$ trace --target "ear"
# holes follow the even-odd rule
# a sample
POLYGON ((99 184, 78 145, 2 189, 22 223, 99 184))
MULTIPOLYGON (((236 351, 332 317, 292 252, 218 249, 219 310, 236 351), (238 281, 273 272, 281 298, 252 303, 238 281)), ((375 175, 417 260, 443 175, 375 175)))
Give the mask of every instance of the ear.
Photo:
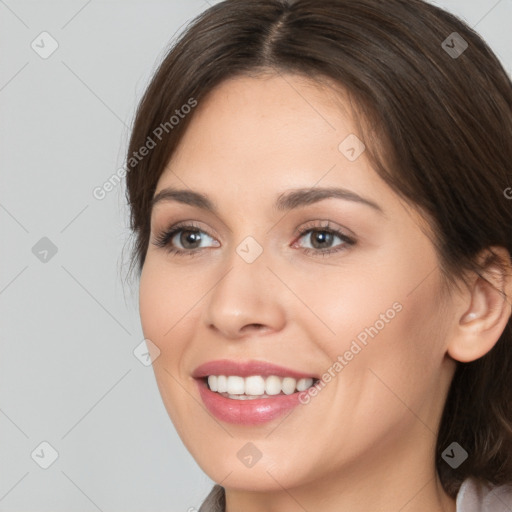
POLYGON ((484 269, 482 273, 472 278, 467 290, 462 297, 461 306, 457 310, 457 317, 447 349, 448 354, 454 359, 461 362, 469 362, 480 358, 492 349, 502 334, 510 318, 512 308, 511 304, 512 288, 511 258, 509 252, 504 247, 492 247, 485 250, 478 259, 480 263, 484 262, 484 269), (494 251, 495 257, 490 251, 494 251))

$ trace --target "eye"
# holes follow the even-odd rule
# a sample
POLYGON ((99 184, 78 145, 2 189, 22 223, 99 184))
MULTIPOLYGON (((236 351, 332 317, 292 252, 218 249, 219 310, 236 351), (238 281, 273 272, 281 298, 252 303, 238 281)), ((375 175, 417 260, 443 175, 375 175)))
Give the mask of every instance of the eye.
POLYGON ((165 248, 170 254, 187 255, 192 255, 197 254, 200 250, 204 248, 204 243, 208 243, 209 239, 214 241, 213 247, 218 247, 221 245, 207 233, 192 223, 180 224, 174 226, 167 230, 165 230, 158 235, 153 243, 159 247, 165 248))
MULTIPOLYGON (((168 253, 181 256, 193 256, 201 253, 203 249, 210 247, 220 247, 220 243, 205 231, 192 222, 176 224, 169 229, 163 231, 157 235, 153 244, 158 247, 165 248, 168 253), (210 245, 204 245, 210 243, 210 245)), ((323 225, 309 225, 300 228, 296 231, 300 235, 299 239, 309 239, 311 247, 305 247, 301 244, 299 244, 304 253, 308 254, 323 256, 344 250, 356 243, 355 239, 345 234, 340 230, 334 227, 328 222, 323 225), (338 239, 342 242, 333 246, 331 246, 338 239)), ((292 247, 296 246, 295 242, 292 247)))
POLYGON ((356 242, 353 238, 346 235, 341 231, 331 226, 332 225, 328 222, 322 226, 303 227, 298 230, 300 236, 299 240, 303 238, 307 240, 309 239, 310 247, 304 247, 304 252, 307 254, 311 254, 324 256, 336 252, 344 250, 349 246, 355 245, 356 242), (334 247, 332 245, 337 238, 342 242, 334 247))

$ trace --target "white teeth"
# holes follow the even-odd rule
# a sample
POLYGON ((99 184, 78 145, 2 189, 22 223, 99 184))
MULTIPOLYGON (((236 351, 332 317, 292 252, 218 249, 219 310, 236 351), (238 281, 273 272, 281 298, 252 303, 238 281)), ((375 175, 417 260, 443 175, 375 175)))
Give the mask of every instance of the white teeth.
POLYGON ((227 395, 229 398, 246 400, 247 399, 269 397, 280 394, 290 395, 297 391, 304 391, 313 385, 313 378, 305 378, 297 379, 290 377, 285 377, 271 376, 265 377, 257 375, 251 376, 244 378, 239 376, 211 375, 207 379, 210 390, 216 392, 227 395))
POLYGON ((263 395, 265 392, 265 379, 260 376, 250 376, 245 379, 245 395, 263 395))
POLYGON ((245 382, 244 378, 237 376, 227 376, 227 393, 234 395, 241 395, 245 393, 245 382))
POLYGON ((212 375, 208 377, 208 384, 211 391, 218 391, 217 382, 217 376, 212 375))
POLYGON ((226 396, 231 399, 240 400, 249 400, 263 398, 271 398, 271 397, 265 394, 261 395, 244 395, 246 394, 240 395, 231 395, 226 393, 226 394, 222 396, 226 396))
POLYGON ((271 395, 276 395, 280 393, 281 391, 281 380, 279 377, 275 376, 268 376, 265 382, 265 390, 266 394, 271 395))
POLYGON ((309 378, 301 378, 303 379, 299 379, 297 383, 297 389, 299 392, 307 389, 312 386, 313 382, 313 379, 309 378))
POLYGON ((227 392, 227 377, 222 375, 217 377, 217 392, 221 393, 223 392, 227 392))
POLYGON ((282 380, 282 388, 283 392, 287 395, 294 393, 296 388, 296 379, 288 377, 287 377, 282 380))

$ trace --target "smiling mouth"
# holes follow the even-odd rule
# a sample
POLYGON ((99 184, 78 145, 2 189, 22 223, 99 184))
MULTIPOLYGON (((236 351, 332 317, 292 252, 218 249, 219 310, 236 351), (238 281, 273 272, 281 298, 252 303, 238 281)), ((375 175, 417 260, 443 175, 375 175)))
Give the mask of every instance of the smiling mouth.
POLYGON ((290 395, 299 392, 305 391, 316 384, 320 380, 315 378, 304 378, 296 379, 292 377, 281 377, 274 375, 267 376, 255 375, 244 377, 233 375, 210 375, 202 379, 210 390, 226 398, 237 400, 248 400, 266 398, 271 398, 280 395, 290 395))

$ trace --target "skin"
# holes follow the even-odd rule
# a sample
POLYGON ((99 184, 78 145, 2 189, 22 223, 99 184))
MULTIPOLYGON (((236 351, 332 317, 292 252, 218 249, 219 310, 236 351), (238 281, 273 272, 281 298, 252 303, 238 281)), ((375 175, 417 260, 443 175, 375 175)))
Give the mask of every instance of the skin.
MULTIPOLYGON (((183 139, 158 182, 155 194, 169 186, 205 193, 218 207, 218 215, 174 201, 156 204, 151 215, 152 234, 140 281, 139 305, 143 332, 162 352, 152 364, 164 404, 184 444, 207 475, 226 488, 227 512, 319 510, 330 511, 455 512, 455 501, 445 494, 435 472, 434 453, 437 431, 447 392, 458 360, 471 361, 485 354, 496 343, 510 315, 510 305, 486 282, 475 277, 467 290, 444 293, 437 256, 422 216, 399 198, 374 172, 364 152, 352 163, 337 147, 349 134, 358 133, 343 94, 300 76, 288 74, 229 79, 216 88, 198 106, 183 139), (262 360, 322 376, 365 328, 371 326, 397 301, 403 308, 307 405, 300 405, 288 415, 259 426, 238 426, 215 419, 204 407, 191 374, 198 365, 214 359, 262 360), (363 204, 332 197, 288 212, 274 210, 274 199, 291 189, 330 186, 347 188, 381 205, 383 215, 363 204), (153 243, 157 235, 179 221, 194 221, 204 232, 200 252, 194 256, 170 254, 153 243), (357 239, 352 247, 336 237, 325 246, 315 245, 315 232, 299 236, 294 231, 303 226, 320 229, 326 221, 357 239), (237 254, 236 247, 249 235, 263 247, 263 253, 250 265, 237 254), (250 469, 239 461, 236 453, 250 440, 261 453, 261 459, 250 469), (337 247, 344 250, 323 256, 320 252, 337 247)), ((174 236, 174 245, 184 250, 183 237, 174 236)))

